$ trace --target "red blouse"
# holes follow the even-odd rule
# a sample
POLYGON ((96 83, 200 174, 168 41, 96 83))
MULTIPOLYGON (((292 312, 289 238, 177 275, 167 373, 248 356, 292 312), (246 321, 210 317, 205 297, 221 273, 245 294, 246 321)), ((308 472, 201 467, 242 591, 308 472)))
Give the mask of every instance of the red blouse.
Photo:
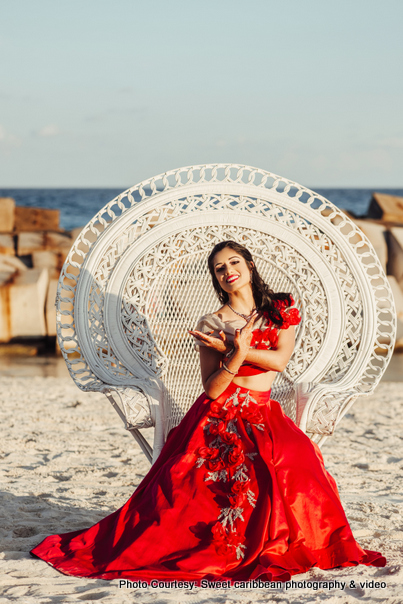
MULTIPOLYGON (((266 350, 271 349, 276 349, 280 329, 287 329, 291 325, 295 325, 299 324, 301 320, 299 312, 297 308, 287 306, 285 301, 277 300, 273 302, 280 312, 283 322, 281 328, 271 321, 267 312, 264 312, 260 320, 260 327, 254 330, 252 335, 251 348, 266 350)), ((244 320, 240 318, 230 321, 222 321, 216 314, 210 313, 200 318, 196 327, 196 330, 206 333, 210 332, 212 336, 219 337, 220 330, 224 331, 228 341, 233 341, 236 329, 244 327, 244 320)), ((242 376, 247 376, 266 372, 265 370, 245 361, 239 370, 237 375, 242 376)), ((195 346, 196 350, 205 345, 202 341, 196 341, 195 346)), ((293 305, 294 300, 290 299, 293 305)))
MULTIPOLYGON (((288 329, 290 325, 296 325, 300 323, 301 319, 298 309, 294 307, 293 308, 287 307, 285 301, 277 300, 274 303, 279 310, 283 321, 281 328, 271 321, 267 312, 262 313, 266 320, 265 329, 259 328, 252 332, 251 347, 261 350, 277 349, 278 339, 280 329, 288 329)), ((238 371, 237 376, 251 376, 266 372, 267 370, 247 362, 244 362, 238 371)))

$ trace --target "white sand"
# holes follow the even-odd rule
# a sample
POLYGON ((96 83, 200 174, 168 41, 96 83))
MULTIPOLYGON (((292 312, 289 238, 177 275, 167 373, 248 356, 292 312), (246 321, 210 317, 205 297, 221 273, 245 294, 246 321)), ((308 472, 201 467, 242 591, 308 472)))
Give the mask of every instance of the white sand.
POLYGON ((97 600, 107 603, 138 602, 160 604, 167 602, 215 602, 221 604, 236 602, 384 602, 397 604, 403 602, 403 478, 403 387, 401 383, 383 383, 372 397, 359 400, 338 428, 335 436, 327 441, 323 448, 326 465, 338 483, 342 500, 356 538, 363 547, 383 552, 389 562, 387 568, 359 567, 327 571, 315 570, 293 577, 294 581, 345 581, 346 589, 315 589, 241 590, 235 589, 217 590, 196 588, 192 591, 169 589, 119 589, 118 581, 90 580, 64 576, 40 560, 31 558, 28 551, 49 534, 66 532, 88 527, 119 507, 128 499, 148 469, 148 463, 130 434, 126 432, 106 398, 101 395, 81 393, 69 378, 0 378, 1 414, 0 469, 1 478, 0 537, 0 603, 14 601, 25 604, 43 602, 56 604, 97 600), (358 583, 372 580, 386 582, 387 588, 349 588, 350 582, 358 583))

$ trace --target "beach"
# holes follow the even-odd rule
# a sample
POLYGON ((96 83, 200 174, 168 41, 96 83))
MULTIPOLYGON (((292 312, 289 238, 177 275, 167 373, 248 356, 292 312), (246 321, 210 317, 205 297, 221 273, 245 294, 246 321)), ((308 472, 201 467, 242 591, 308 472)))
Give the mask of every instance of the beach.
MULTIPOLYGON (((339 425, 334 436, 328 439, 322 448, 326 466, 337 482, 344 507, 355 536, 362 547, 382 552, 387 557, 387 566, 383 568, 361 566, 324 571, 317 569, 293 577, 295 585, 270 588, 211 588, 119 587, 119 581, 92 580, 64 576, 40 560, 30 557, 29 550, 49 534, 73 531, 88 527, 123 505, 147 472, 150 465, 103 395, 81 392, 67 376, 2 376, 1 381, 1 450, 0 455, 1 491, 1 567, 0 602, 66 603, 84 601, 162 603, 169 602, 214 602, 221 603, 244 602, 373 602, 401 603, 403 584, 402 554, 403 540, 403 431, 403 395, 401 383, 382 381, 373 395, 359 399, 339 425)), ((152 432, 149 428, 147 437, 152 441, 152 432)))
POLYGON ((2 17, 0 44, 7 52, 7 71, 3 69, 0 108, 0 604, 64 604, 99 601, 103 604, 328 604, 403 604, 403 150, 401 83, 403 2, 388 3, 386 11, 378 3, 216 2, 210 6, 188 2, 8 2, 2 17), (169 572, 231 572, 248 575, 270 566, 281 578, 318 560, 330 566, 358 557, 337 498, 337 488, 356 541, 386 567, 313 568, 284 582, 192 582, 105 580, 67 576, 29 553, 48 536, 93 530, 89 556, 98 568, 107 559, 118 568, 149 567, 156 558, 169 572), (188 417, 198 422, 173 433, 168 458, 150 491, 137 490, 135 512, 116 514, 120 522, 98 524, 126 504, 150 471, 150 462, 125 425, 156 425, 140 432, 158 455, 166 435, 198 398, 188 417), (309 434, 304 437, 276 405, 258 410, 268 384, 285 409, 309 434), (308 441, 329 433, 344 410, 349 409, 321 448, 328 478, 308 441), (377 383, 373 393, 354 401, 355 392, 366 392, 377 383), (208 343, 208 332, 223 341, 208 343), (194 337, 198 324, 206 334, 194 337))

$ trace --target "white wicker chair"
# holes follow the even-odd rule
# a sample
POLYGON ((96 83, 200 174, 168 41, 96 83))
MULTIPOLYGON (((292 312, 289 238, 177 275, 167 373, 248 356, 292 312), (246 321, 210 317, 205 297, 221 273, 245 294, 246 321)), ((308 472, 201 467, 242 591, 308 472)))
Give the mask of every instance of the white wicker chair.
POLYGON ((295 351, 285 371, 276 378, 272 393, 284 409, 315 442, 322 444, 359 394, 370 394, 380 380, 393 352, 396 319, 391 290, 372 246, 357 226, 331 202, 298 184, 259 169, 238 165, 216 164, 181 168, 147 180, 129 189, 107 204, 85 227, 71 249, 60 276, 57 299, 59 345, 73 379, 82 390, 104 390, 150 460, 153 451, 136 427, 156 424, 160 444, 162 425, 158 413, 165 413, 165 435, 181 418, 202 391, 198 357, 187 329, 194 328, 198 317, 219 307, 207 269, 207 257, 214 244, 225 239, 235 240, 247 246, 255 257, 259 271, 274 290, 292 292, 303 317, 297 332, 295 351))

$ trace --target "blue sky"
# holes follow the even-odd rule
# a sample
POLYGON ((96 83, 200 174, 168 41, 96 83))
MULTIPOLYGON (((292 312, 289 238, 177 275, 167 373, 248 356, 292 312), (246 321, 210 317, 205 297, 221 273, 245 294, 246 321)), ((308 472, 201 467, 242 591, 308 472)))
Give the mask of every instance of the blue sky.
POLYGON ((217 162, 234 162, 260 167, 309 186, 403 187, 403 1, 330 0, 202 0, 114 0, 0 0, 0 187, 50 186, 125 187, 164 171, 184 165, 217 162))

